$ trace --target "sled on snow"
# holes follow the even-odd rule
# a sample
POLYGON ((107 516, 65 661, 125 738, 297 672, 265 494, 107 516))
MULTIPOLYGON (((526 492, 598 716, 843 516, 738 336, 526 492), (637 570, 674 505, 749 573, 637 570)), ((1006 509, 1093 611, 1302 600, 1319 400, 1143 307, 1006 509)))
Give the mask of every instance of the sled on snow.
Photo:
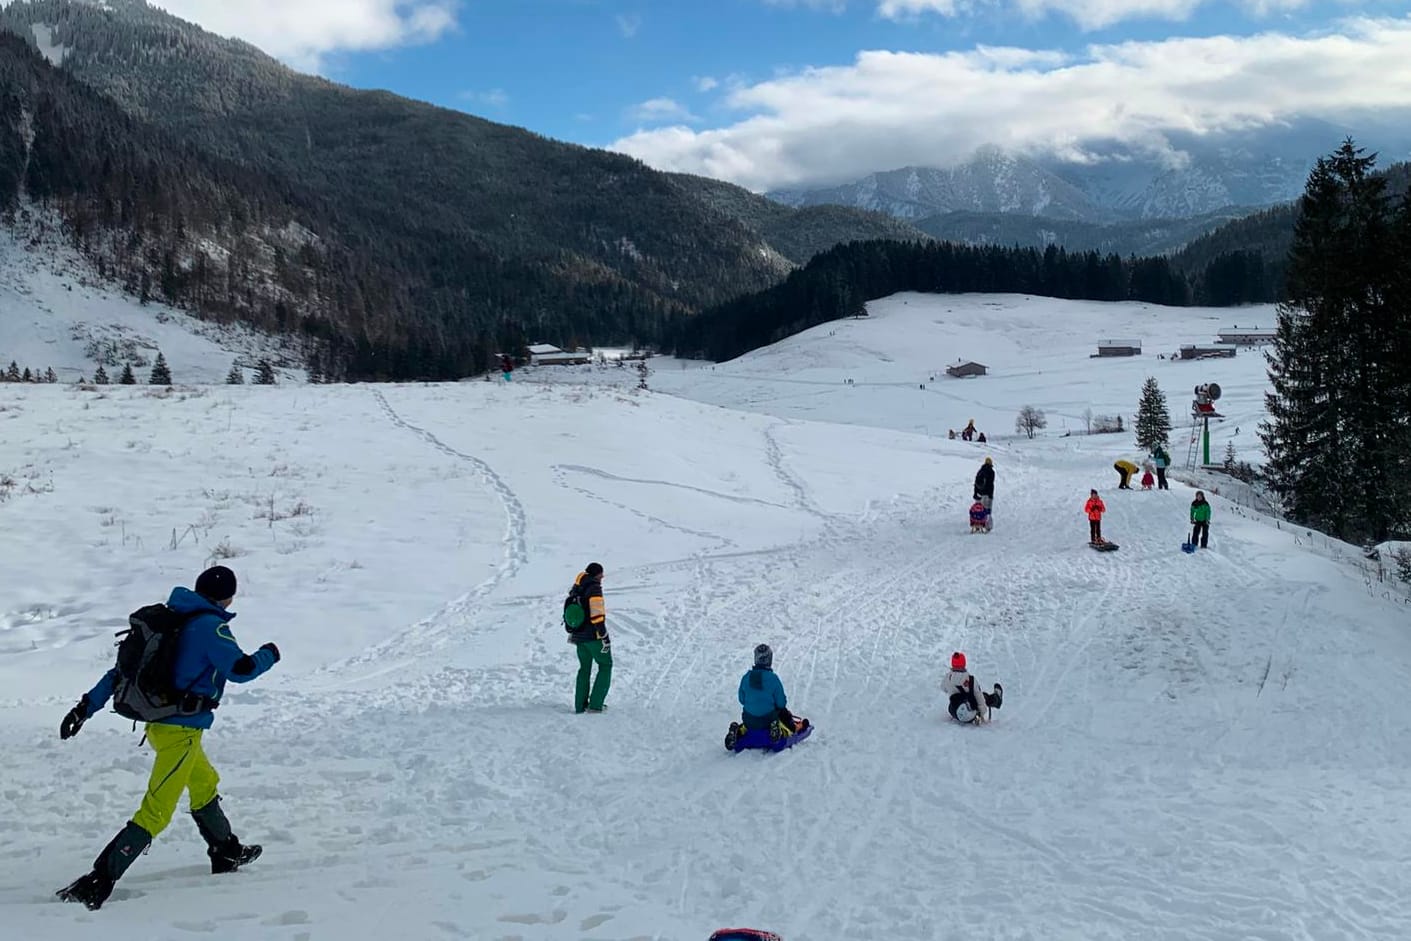
POLYGON ((807 719, 796 719, 795 731, 791 734, 785 734, 783 726, 776 721, 767 729, 748 729, 738 722, 732 722, 725 738, 725 749, 737 753, 750 749, 765 750, 776 752, 789 748, 806 739, 812 734, 813 726, 807 719))
POLYGON ((1117 544, 1106 540, 1102 540, 1097 542, 1089 542, 1088 545, 1093 549, 1097 551, 1104 552, 1116 551, 1121 547, 1117 544))
POLYGON ((1197 548, 1197 544, 1190 542, 1183 542, 1181 545, 1181 549, 1184 553, 1193 554, 1197 548))
POLYGON ((726 928, 714 931, 707 941, 783 941, 782 936, 772 932, 759 929, 741 928, 726 928))

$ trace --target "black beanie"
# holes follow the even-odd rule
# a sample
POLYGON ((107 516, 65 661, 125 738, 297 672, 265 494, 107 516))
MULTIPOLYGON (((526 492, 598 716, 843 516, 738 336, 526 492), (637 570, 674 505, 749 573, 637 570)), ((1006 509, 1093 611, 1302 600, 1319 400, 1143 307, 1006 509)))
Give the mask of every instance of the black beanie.
POLYGON ((195 585, 195 592, 210 600, 216 602, 225 601, 235 596, 237 588, 237 581, 234 572, 226 566, 218 565, 207 569, 198 576, 195 585))
POLYGON ((590 576, 597 577, 601 576, 604 571, 603 566, 597 562, 590 562, 585 569, 586 574, 590 576))

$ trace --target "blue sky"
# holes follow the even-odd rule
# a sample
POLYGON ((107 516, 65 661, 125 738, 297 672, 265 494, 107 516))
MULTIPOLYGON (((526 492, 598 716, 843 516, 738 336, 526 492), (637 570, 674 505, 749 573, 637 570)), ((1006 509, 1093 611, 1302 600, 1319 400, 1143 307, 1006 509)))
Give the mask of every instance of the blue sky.
POLYGON ((1411 102, 1411 15, 1404 0, 299 0, 153 0, 223 35, 239 35, 293 65, 357 87, 384 89, 566 140, 628 152, 656 166, 731 179, 756 189, 848 179, 876 169, 960 160, 983 144, 1090 159, 1092 140, 1117 141, 1180 161, 1167 132, 1221 133, 1306 117, 1386 116, 1411 102))
POLYGON ((1236 4, 1210 3, 1184 22, 1147 16, 1095 30, 1082 30, 1069 15, 1024 16, 997 4, 960 18, 924 15, 896 19, 880 16, 874 4, 855 0, 837 12, 827 5, 769 3, 764 0, 667 0, 663 2, 614 2, 610 0, 482 0, 461 5, 455 30, 431 44, 380 52, 338 55, 325 61, 324 73, 355 86, 380 88, 525 127, 553 137, 602 147, 643 125, 662 123, 638 115, 641 103, 665 98, 676 102, 706 126, 719 119, 718 95, 700 89, 699 79, 757 81, 813 66, 848 64, 863 49, 924 52, 963 50, 982 44, 1070 50, 1095 42, 1252 32, 1273 27, 1303 29, 1327 21, 1329 12, 1346 13, 1347 5, 1326 3, 1276 15, 1248 15, 1236 4))

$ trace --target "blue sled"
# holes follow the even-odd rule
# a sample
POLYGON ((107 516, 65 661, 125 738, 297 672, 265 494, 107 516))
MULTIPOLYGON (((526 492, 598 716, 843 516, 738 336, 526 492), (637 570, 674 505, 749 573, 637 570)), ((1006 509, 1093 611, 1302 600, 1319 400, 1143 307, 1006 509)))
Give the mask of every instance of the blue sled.
POLYGON ((714 931, 707 941, 783 941, 782 937, 775 933, 759 929, 739 928, 728 928, 714 931))
POLYGON ((1196 544, 1188 542, 1184 542, 1181 546, 1182 551, 1188 554, 1193 554, 1197 548, 1196 544))
POLYGON ((791 747, 811 736, 814 727, 811 723, 791 735, 775 739, 769 730, 761 729, 747 729, 733 722, 725 740, 725 749, 738 753, 748 749, 767 750, 775 753, 791 747))

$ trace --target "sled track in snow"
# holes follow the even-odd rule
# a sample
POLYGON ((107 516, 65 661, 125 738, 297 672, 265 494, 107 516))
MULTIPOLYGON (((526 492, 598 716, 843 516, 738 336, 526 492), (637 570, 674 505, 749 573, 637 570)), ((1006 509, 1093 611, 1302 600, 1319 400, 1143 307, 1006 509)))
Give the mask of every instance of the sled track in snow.
POLYGON ((384 659, 390 652, 396 652, 399 658, 405 658, 435 646, 454 629, 464 626, 475 609, 498 587, 511 579, 528 558, 526 513, 521 502, 510 486, 483 460, 450 447, 430 432, 403 419, 395 410, 382 392, 374 389, 372 393, 392 424, 415 435, 434 448, 458 461, 470 465, 497 496, 504 507, 507 519, 505 532, 502 538, 503 559, 490 577, 448 603, 438 612, 401 631, 390 639, 346 660, 328 665, 318 672, 322 674, 339 673, 351 666, 363 665, 384 659))

